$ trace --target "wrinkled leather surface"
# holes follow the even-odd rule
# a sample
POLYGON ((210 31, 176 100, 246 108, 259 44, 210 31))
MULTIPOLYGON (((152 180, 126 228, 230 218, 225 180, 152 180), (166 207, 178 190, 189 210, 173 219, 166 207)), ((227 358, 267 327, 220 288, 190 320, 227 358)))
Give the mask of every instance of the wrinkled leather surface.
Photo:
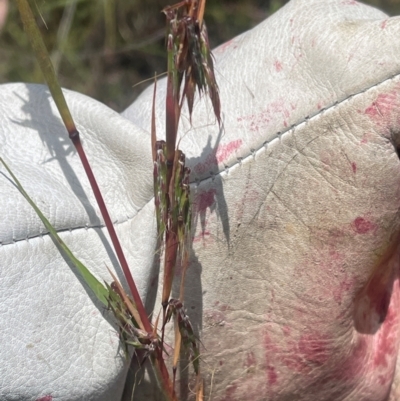
MULTIPOLYGON (((374 400, 397 399, 398 380, 389 394, 395 371, 399 341, 400 288, 398 284, 400 216, 400 163, 394 146, 399 143, 400 67, 400 20, 351 0, 294 0, 259 26, 216 49, 215 54, 223 111, 223 130, 216 125, 209 102, 198 102, 191 125, 185 117, 180 141, 192 170, 192 189, 195 206, 193 251, 186 287, 186 309, 203 343, 203 373, 206 378, 206 394, 213 400, 374 400)), ((1 261, 0 399, 36 400, 48 395, 61 400, 118 400, 126 371, 115 331, 101 307, 93 303, 46 233, 41 236, 41 224, 11 183, 0 175, 0 195, 4 210, 0 221, 1 261)), ((101 278, 109 280, 104 264, 116 265, 86 179, 45 90, 38 85, 0 85, 0 130, 2 155, 75 253, 101 278)), ((153 265, 155 242, 149 131, 152 89, 148 89, 121 117, 96 102, 70 91, 66 98, 78 123, 90 159, 116 225, 143 298, 150 299, 155 289, 153 265)), ((164 82, 158 82, 158 136, 163 132, 163 104, 164 82)), ((141 382, 135 399, 151 399, 154 387, 141 382)), ((187 392, 187 369, 181 375, 181 390, 187 392)))
MULTIPOLYGON (((193 258, 186 288, 188 313, 196 323, 203 343, 204 372, 212 400, 384 400, 388 396, 396 365, 399 336, 398 307, 399 303, 398 258, 400 166, 393 142, 398 142, 399 122, 398 112, 400 49, 396 38, 400 28, 399 21, 356 1, 293 1, 259 26, 215 50, 224 116, 224 130, 220 135, 209 104, 199 104, 195 110, 192 131, 187 120, 182 130, 181 148, 185 150, 193 171, 196 210, 193 258)), ((152 91, 151 87, 123 114, 149 131, 152 91)), ((161 116, 165 87, 160 84, 157 97, 161 116)), ((159 132, 164 118, 159 118, 159 132)), ((390 397, 397 399, 396 389, 390 397)))
MULTIPOLYGON (((49 396, 56 400, 120 400, 127 367, 119 347, 118 336, 105 309, 90 296, 75 273, 60 254, 32 209, 4 174, 0 175, 0 199, 3 206, 0 222, 0 249, 1 271, 0 289, 1 321, 0 340, 2 362, 0 366, 0 400, 34 400, 49 396)), ((116 259, 82 167, 46 89, 38 85, 9 84, 0 86, 0 121, 1 153, 27 191, 58 231, 71 250, 101 280, 112 281, 105 267, 117 267, 116 259)), ((141 130, 106 107, 91 99, 76 93, 66 92, 68 102, 81 134, 84 145, 121 240, 141 293, 145 298, 151 275, 155 240, 152 208, 147 203, 152 195, 152 165, 149 157, 149 146, 141 130)))

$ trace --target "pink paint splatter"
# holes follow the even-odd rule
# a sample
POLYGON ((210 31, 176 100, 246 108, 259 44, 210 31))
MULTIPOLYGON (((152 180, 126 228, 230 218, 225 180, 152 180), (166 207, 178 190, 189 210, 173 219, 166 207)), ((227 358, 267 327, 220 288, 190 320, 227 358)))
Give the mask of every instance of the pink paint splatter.
POLYGON ((375 367, 387 367, 390 360, 396 353, 396 344, 397 340, 396 335, 396 330, 392 330, 398 323, 398 319, 394 310, 390 308, 387 314, 383 324, 377 336, 376 354, 375 354, 373 362, 375 367))
POLYGON ((232 141, 225 145, 220 145, 217 150, 216 155, 217 162, 220 163, 224 162, 230 155, 240 148, 243 142, 242 139, 240 139, 232 141))
POLYGON ((221 304, 219 307, 220 310, 224 312, 224 311, 228 311, 232 309, 231 308, 230 305, 225 304, 221 304))
POLYGON ((266 353, 266 360, 269 363, 276 358, 288 368, 298 373, 307 374, 317 367, 321 366, 327 362, 331 356, 333 351, 333 347, 326 336, 315 333, 308 333, 302 335, 298 341, 292 340, 290 338, 280 339, 279 342, 279 346, 273 343, 268 334, 265 334, 264 339, 264 345, 266 353))
POLYGON ((205 239, 211 237, 210 231, 206 229, 207 227, 209 217, 207 213, 208 208, 211 214, 215 210, 217 190, 213 188, 209 190, 201 192, 196 196, 194 204, 194 210, 196 215, 198 216, 201 227, 200 233, 195 235, 193 238, 194 243, 198 242, 202 240, 203 242, 203 246, 205 246, 205 239))
POLYGON ((375 136, 371 133, 365 133, 365 135, 364 133, 360 142, 362 144, 364 144, 362 145, 369 143, 373 138, 375 136))
POLYGON ((266 353, 266 360, 267 360, 272 356, 270 355, 274 355, 278 356, 279 350, 277 346, 272 340, 268 332, 265 332, 264 337, 264 346, 266 353))
POLYGON ((332 242, 331 244, 327 244, 324 248, 317 252, 312 256, 312 262, 319 266, 321 270, 329 274, 333 271, 338 271, 346 258, 344 254, 337 251, 335 244, 335 232, 333 232, 333 237, 329 238, 332 242))
POLYGON ((53 399, 54 398, 50 395, 46 395, 42 397, 35 400, 36 401, 52 401, 53 399))
POLYGON ((196 212, 205 212, 208 208, 212 208, 215 202, 216 196, 216 189, 210 189, 210 190, 199 193, 196 198, 195 203, 195 208, 196 212))
POLYGON ((209 238, 211 234, 210 232, 206 230, 206 231, 200 233, 192 238, 193 243, 202 242, 200 241, 204 242, 209 238))
POLYGON ((277 383, 278 376, 276 370, 275 372, 275 368, 269 365, 267 367, 267 376, 268 384, 271 386, 277 383))
POLYGON ((298 343, 298 349, 300 357, 306 362, 308 362, 312 365, 316 366, 320 366, 327 362, 330 357, 331 353, 328 347, 329 343, 329 340, 323 336, 321 336, 314 334, 306 334, 302 335, 298 343))
POLYGON ((351 164, 352 170, 354 174, 357 172, 357 166, 355 162, 352 162, 351 164))
POLYGON ((295 110, 297 106, 294 104, 287 104, 285 99, 281 98, 269 104, 265 109, 258 113, 238 117, 237 120, 238 123, 243 123, 247 126, 249 130, 253 132, 257 132, 262 129, 269 125, 271 121, 281 118, 282 124, 287 124, 286 120, 291 116, 291 111, 295 110))
POLYGON ((385 375, 379 375, 378 378, 378 383, 382 386, 384 386, 392 382, 393 378, 393 374, 391 371, 389 374, 385 375))
POLYGON ((283 68, 282 65, 282 63, 278 60, 277 59, 274 63, 275 70, 278 72, 281 72, 283 68))
POLYGON ((210 153, 203 162, 197 164, 194 168, 194 172, 199 175, 203 174, 210 171, 220 163, 222 163, 228 159, 233 153, 239 149, 243 142, 242 139, 238 139, 225 144, 221 145, 215 150, 210 153))
POLYGON ((354 230, 359 234, 366 234, 370 232, 371 231, 375 231, 377 228, 376 224, 372 223, 371 221, 367 220, 362 217, 358 217, 353 221, 352 225, 354 230))
POLYGON ((340 305, 344 297, 344 295, 351 293, 350 292, 354 287, 356 280, 352 278, 351 278, 346 275, 344 279, 340 282, 338 287, 336 287, 333 291, 333 296, 335 301, 340 305))
MULTIPOLYGON (((362 292, 355 302, 356 312, 354 317, 355 327, 363 334, 358 334, 358 340, 366 344, 362 353, 357 357, 359 366, 358 375, 368 379, 372 383, 376 383, 375 387, 380 394, 386 394, 393 379, 399 346, 399 335, 400 323, 398 314, 400 299, 400 290, 398 277, 399 263, 398 259, 399 251, 397 250, 393 255, 379 266, 362 292)), ((383 399, 377 395, 374 399, 383 399)))
POLYGON ((385 21, 382 21, 380 25, 381 29, 385 29, 387 24, 387 20, 383 20, 385 21))
POLYGON ((386 94, 380 94, 376 99, 369 107, 365 109, 364 113, 369 116, 371 120, 372 120, 377 124, 382 123, 382 121, 386 124, 391 115, 393 110, 398 107, 397 95, 397 91, 392 91, 386 94))
POLYGON ((214 48, 213 53, 222 53, 231 48, 231 49, 235 49, 237 48, 236 41, 233 39, 230 40, 222 44, 215 49, 214 48))
MULTIPOLYGON (((375 283, 369 284, 369 294, 370 298, 375 296, 379 298, 372 303, 372 305, 378 313, 379 317, 380 328, 375 335, 375 339, 373 343, 373 347, 375 351, 373 362, 373 368, 382 368, 389 373, 393 371, 393 366, 396 360, 397 351, 399 346, 398 339, 398 334, 400 323, 398 313, 397 314, 400 299, 399 294, 399 281, 397 277, 393 282, 389 281, 385 286, 384 280, 380 283, 381 291, 375 291, 375 283)), ((383 277, 378 274, 378 280, 383 277)))

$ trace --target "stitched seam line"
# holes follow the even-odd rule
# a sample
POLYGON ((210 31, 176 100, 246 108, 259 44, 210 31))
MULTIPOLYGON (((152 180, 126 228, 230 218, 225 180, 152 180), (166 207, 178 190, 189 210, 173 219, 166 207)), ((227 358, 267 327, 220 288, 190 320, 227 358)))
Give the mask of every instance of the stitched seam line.
MULTIPOLYGON (((246 156, 237 158, 233 164, 229 166, 225 166, 225 170, 218 171, 213 175, 211 175, 200 180, 191 181, 190 184, 196 184, 197 187, 202 183, 210 179, 215 179, 216 176, 221 175, 228 172, 230 168, 234 167, 237 165, 263 151, 273 142, 279 139, 283 135, 294 131, 302 125, 320 116, 325 112, 334 110, 347 101, 351 100, 355 97, 365 93, 400 77, 400 73, 396 73, 379 82, 356 93, 351 94, 343 99, 321 109, 313 115, 305 116, 303 120, 281 131, 279 131, 268 141, 263 142, 257 149, 251 149, 251 153, 246 156)), ((28 241, 35 238, 41 238, 44 236, 49 235, 49 232, 45 231, 42 233, 13 240, 8 242, 0 242, 0 246, 14 244, 21 241, 28 241)), ((105 225, 87 225, 83 226, 79 226, 72 228, 57 230, 57 233, 70 232, 85 229, 85 230, 92 229, 100 229, 105 228, 105 225)), ((116 225, 123 224, 130 221, 138 215, 142 209, 155 199, 152 198, 140 208, 134 216, 122 221, 116 221, 112 224, 116 225)))
POLYGON ((396 73, 385 79, 379 82, 356 93, 351 94, 345 98, 337 101, 330 105, 321 109, 317 112, 311 115, 305 116, 304 119, 297 123, 293 124, 289 127, 277 132, 271 139, 262 143, 258 148, 254 149, 249 149, 252 151, 247 156, 237 158, 235 162, 231 165, 226 167, 226 169, 218 172, 215 174, 196 181, 191 182, 191 184, 195 183, 199 184, 210 179, 212 179, 216 176, 224 173, 230 168, 234 167, 239 164, 254 156, 258 153, 263 151, 267 148, 269 144, 278 140, 285 134, 293 132, 302 125, 315 119, 319 117, 326 112, 335 110, 337 108, 347 101, 351 100, 355 97, 363 94, 378 87, 396 79, 400 77, 400 73, 396 73))
MULTIPOLYGON (((29 242, 29 240, 37 238, 42 238, 51 234, 46 230, 44 231, 34 235, 29 236, 29 235, 24 238, 15 238, 10 241, 0 241, 0 248, 6 245, 15 244, 18 242, 26 241, 29 242)), ((72 233, 79 230, 84 230, 88 231, 90 229, 102 229, 106 227, 104 224, 97 225, 93 225, 85 224, 87 225, 77 226, 72 228, 68 228, 60 229, 56 230, 57 234, 68 232, 72 233)), ((134 216, 125 220, 121 221, 117 220, 113 222, 113 226, 126 223, 136 217, 140 210, 144 209, 142 207, 134 216)), ((147 201, 146 205, 149 203, 147 201)))

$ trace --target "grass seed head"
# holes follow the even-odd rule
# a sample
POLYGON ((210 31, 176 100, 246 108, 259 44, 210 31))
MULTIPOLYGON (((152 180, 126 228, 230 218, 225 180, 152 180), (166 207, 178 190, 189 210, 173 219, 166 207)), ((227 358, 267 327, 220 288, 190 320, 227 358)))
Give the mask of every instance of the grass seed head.
POLYGON ((190 116, 192 115, 194 100, 195 89, 197 88, 199 94, 208 93, 213 107, 214 113, 220 125, 221 119, 219 92, 215 77, 213 59, 209 44, 208 35, 206 25, 203 19, 205 0, 191 0, 178 3, 163 10, 166 16, 169 33, 168 48, 173 50, 174 62, 174 70, 176 77, 177 88, 175 88, 176 93, 180 93, 180 85, 183 80, 185 82, 180 101, 180 108, 184 99, 186 99, 190 116))

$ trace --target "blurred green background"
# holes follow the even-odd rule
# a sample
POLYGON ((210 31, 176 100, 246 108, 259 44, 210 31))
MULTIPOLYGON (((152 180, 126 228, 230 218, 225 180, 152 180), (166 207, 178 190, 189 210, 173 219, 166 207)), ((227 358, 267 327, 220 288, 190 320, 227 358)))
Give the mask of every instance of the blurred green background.
MULTIPOLYGON (((52 55, 62 86, 88 95, 101 101, 117 111, 123 111, 150 82, 139 83, 164 71, 166 66, 164 46, 165 20, 160 10, 168 4, 174 4, 176 0, 37 0, 38 22, 42 30, 48 48, 52 55)), ((206 19, 211 45, 213 47, 254 26, 284 5, 289 0, 207 0, 206 19)), ((7 22, 0 34, 0 83, 21 81, 26 82, 42 82, 41 74, 36 64, 19 18, 15 3, 11 0, 7 22)), ((364 2, 377 7, 391 15, 400 14, 400 0, 369 0, 364 2)))

